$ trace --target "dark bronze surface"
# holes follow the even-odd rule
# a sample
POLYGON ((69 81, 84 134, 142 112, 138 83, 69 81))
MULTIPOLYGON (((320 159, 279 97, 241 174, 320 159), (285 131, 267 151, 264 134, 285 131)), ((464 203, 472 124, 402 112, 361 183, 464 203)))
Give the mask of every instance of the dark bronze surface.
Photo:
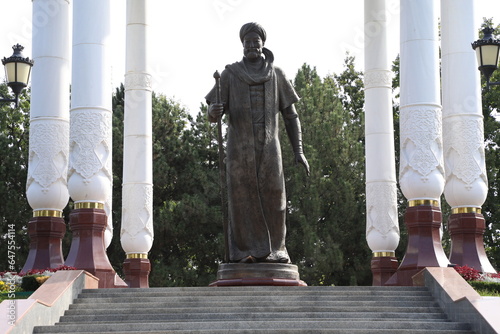
POLYGON ((257 263, 291 263, 285 245, 285 233, 286 201, 281 149, 278 137, 278 121, 281 113, 295 156, 295 162, 302 165, 309 175, 309 166, 302 149, 301 126, 294 105, 299 99, 290 82, 279 68, 274 65, 274 56, 270 50, 264 47, 266 39, 266 32, 258 23, 248 23, 241 28, 240 35, 244 56, 242 60, 226 66, 216 84, 206 97, 209 106, 208 117, 211 122, 219 122, 222 115, 226 115, 227 125, 226 164, 226 181, 228 197, 227 248, 229 254, 227 262, 248 264, 257 263))
POLYGON ((229 263, 219 265, 219 269, 217 275, 217 280, 209 285, 212 286, 253 286, 260 285, 283 286, 308 286, 305 282, 301 281, 299 276, 298 267, 292 264, 272 263, 229 263))

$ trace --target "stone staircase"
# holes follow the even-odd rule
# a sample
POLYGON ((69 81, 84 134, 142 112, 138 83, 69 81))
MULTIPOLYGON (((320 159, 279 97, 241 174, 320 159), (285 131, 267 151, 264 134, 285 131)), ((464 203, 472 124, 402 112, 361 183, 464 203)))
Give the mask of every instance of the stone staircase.
POLYGON ((84 290, 56 325, 35 327, 33 333, 161 333, 218 333, 416 333, 473 333, 468 324, 449 321, 427 289, 423 287, 261 287, 214 287, 182 288, 118 289, 102 289, 84 290))

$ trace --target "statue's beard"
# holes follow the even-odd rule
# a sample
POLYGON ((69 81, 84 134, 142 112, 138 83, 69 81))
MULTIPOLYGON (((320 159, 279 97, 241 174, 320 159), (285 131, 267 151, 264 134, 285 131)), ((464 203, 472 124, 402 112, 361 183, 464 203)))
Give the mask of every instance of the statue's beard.
POLYGON ((244 52, 244 56, 249 59, 256 59, 261 57, 262 55, 262 49, 255 48, 251 48, 249 49, 245 49, 244 52))

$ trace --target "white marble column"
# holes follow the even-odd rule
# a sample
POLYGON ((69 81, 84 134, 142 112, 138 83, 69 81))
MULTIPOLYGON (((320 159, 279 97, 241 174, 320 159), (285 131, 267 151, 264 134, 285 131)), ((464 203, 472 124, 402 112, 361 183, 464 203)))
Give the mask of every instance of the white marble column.
MULTIPOLYGON (((77 207, 81 203, 99 208, 108 208, 106 214, 110 215, 110 203, 112 184, 112 108, 111 61, 109 52, 110 32, 110 0, 75 0, 74 4, 73 17, 73 55, 71 105, 71 121, 69 185, 70 194, 77 207)), ((110 242, 110 227, 108 222, 106 244, 110 242)))
POLYGON ((398 263, 395 257, 395 251, 399 242, 399 233, 397 203, 397 197, 392 100, 392 74, 390 60, 388 56, 387 33, 387 13, 385 0, 364 0, 365 49, 365 75, 364 79, 365 93, 365 128, 367 221, 366 238, 369 246, 373 253, 372 265, 373 285, 381 285, 396 271, 398 263))
POLYGON ((63 264, 60 238, 64 236, 65 228, 62 212, 69 200, 67 177, 69 153, 69 95, 70 47, 69 0, 33 0, 33 22, 44 22, 44 24, 38 24, 32 40, 33 51, 32 56, 35 62, 32 72, 32 81, 30 121, 29 159, 26 196, 33 211, 33 218, 28 226, 32 244, 28 258, 23 270, 36 269, 44 269, 48 267, 56 267, 63 264), (42 231, 43 220, 50 229, 42 231), (41 240, 47 237, 52 240, 41 240))
POLYGON ((485 226, 484 219, 481 213, 481 207, 485 200, 488 192, 484 147, 484 130, 480 86, 480 73, 477 69, 475 52, 471 47, 471 42, 477 39, 477 30, 480 25, 474 19, 474 0, 441 0, 442 77, 444 157, 446 176, 446 184, 444 190, 445 197, 452 209, 452 214, 449 220, 449 226, 452 242, 450 262, 460 265, 468 265, 480 271, 495 272, 486 256, 482 239, 485 226))
POLYGON ((110 63, 108 45, 110 36, 109 17, 109 0, 74 0, 73 33, 73 55, 71 105, 71 119, 69 187, 71 196, 76 205, 80 203, 95 203, 95 207, 103 209, 107 199, 110 195, 112 178, 112 131, 111 88, 110 63))
POLYGON ((446 267, 449 263, 441 245, 440 232, 441 221, 440 198, 444 188, 444 172, 439 67, 439 43, 438 34, 437 3, 432 0, 401 0, 400 101, 400 171, 399 178, 401 190, 408 201, 408 207, 405 214, 405 223, 408 227, 409 239, 405 256, 395 276, 390 280, 392 284, 405 285, 412 285, 411 276, 425 267, 432 266, 446 267))
POLYGON ((100 278, 99 287, 116 287, 115 273, 110 264, 103 246, 111 240, 105 240, 105 232, 109 224, 109 212, 104 211, 110 208, 112 183, 112 105, 111 62, 109 48, 110 38, 110 0, 75 0, 73 7, 73 33, 71 111, 69 178, 68 183, 70 195, 74 202, 74 209, 71 215, 71 227, 73 231, 72 245, 66 263, 81 269, 85 269, 100 278))
POLYGON ((439 200, 444 188, 444 173, 439 70, 439 51, 437 14, 434 0, 401 0, 401 44, 400 67, 400 140, 401 144, 400 161, 400 184, 402 192, 409 202, 422 200, 434 202, 439 207, 439 200))
POLYGON ((127 257, 123 268, 127 276, 126 280, 129 286, 148 287, 147 279, 150 265, 147 255, 152 246, 153 241, 152 200, 153 189, 152 168, 152 99, 151 76, 148 70, 148 54, 149 48, 148 37, 148 24, 147 20, 148 0, 127 0, 126 51, 124 130, 124 151, 121 242, 127 257), (133 273, 133 267, 140 269, 133 273))

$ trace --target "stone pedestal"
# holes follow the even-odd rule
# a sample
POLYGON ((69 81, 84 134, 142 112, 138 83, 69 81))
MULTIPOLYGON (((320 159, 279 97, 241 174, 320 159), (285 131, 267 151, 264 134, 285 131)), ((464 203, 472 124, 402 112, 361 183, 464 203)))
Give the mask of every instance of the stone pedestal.
POLYGON ((449 259, 451 263, 461 266, 469 266, 481 272, 492 273, 497 273, 488 259, 484 248, 483 235, 485 228, 485 221, 483 215, 479 213, 457 213, 451 215, 448 222, 448 225, 451 238, 451 250, 449 259))
POLYGON ((30 250, 26 261, 21 272, 26 272, 33 269, 40 269, 55 268, 64 264, 64 261, 62 251, 62 239, 66 231, 65 223, 63 217, 54 217, 45 216, 41 217, 33 217, 28 224, 28 232, 30 239, 30 250))
POLYGON ((405 214, 405 221, 408 231, 408 243, 405 255, 397 271, 384 285, 413 286, 412 276, 426 267, 447 267, 449 263, 441 244, 440 229, 442 218, 442 214, 439 207, 431 205, 419 205, 408 207, 405 214))
POLYGON ((99 278, 99 288, 128 287, 116 274, 110 263, 106 253, 104 242, 104 234, 107 223, 107 217, 103 209, 74 209, 70 216, 70 228, 73 234, 71 247, 65 265, 74 267, 78 269, 85 270, 99 278))
POLYGON ((384 286, 385 282, 389 280, 396 272, 398 268, 399 262, 395 256, 374 256, 371 261, 371 269, 373 277, 372 286, 384 286))
POLYGON ((208 286, 218 287, 229 286, 307 286, 307 284, 300 279, 297 266, 292 264, 264 263, 253 263, 249 264, 231 263, 220 264, 217 274, 217 279, 208 286))
POLYGON ((151 265, 149 259, 145 258, 127 258, 123 264, 123 269, 125 276, 125 283, 131 288, 149 288, 149 274, 151 269, 151 265))

